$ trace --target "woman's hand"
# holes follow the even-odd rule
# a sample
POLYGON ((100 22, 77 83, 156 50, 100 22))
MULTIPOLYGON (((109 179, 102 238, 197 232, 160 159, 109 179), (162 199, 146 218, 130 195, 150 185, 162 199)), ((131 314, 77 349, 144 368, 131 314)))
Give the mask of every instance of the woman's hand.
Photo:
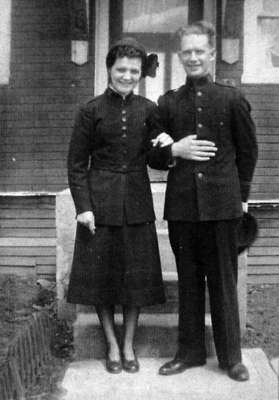
POLYGON ((156 138, 151 140, 152 142, 153 147, 157 147, 156 146, 160 147, 164 147, 170 145, 174 142, 172 138, 167 133, 163 132, 156 137, 156 138))
POLYGON ((96 230, 95 223, 95 219, 94 215, 92 211, 87 211, 77 215, 77 222, 87 227, 94 236, 95 232, 95 228, 96 230))

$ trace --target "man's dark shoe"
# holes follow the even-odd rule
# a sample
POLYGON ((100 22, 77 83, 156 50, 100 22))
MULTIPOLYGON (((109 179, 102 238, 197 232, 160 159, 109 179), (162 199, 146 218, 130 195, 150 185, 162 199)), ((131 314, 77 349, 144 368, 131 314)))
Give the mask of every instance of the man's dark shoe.
POLYGON ((240 362, 232 366, 227 369, 228 373, 228 376, 232 379, 241 382, 249 380, 249 374, 248 370, 245 365, 240 362))
POLYGON ((174 359, 166 363, 161 367, 160 366, 159 373, 161 375, 172 375, 180 373, 190 368, 204 365, 205 361, 198 362, 194 362, 186 361, 178 359, 174 359))

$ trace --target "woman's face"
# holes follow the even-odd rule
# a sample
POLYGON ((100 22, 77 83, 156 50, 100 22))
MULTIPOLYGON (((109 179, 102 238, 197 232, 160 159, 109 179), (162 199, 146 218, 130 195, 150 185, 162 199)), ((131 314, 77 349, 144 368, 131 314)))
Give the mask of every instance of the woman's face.
POLYGON ((141 77, 141 70, 142 62, 141 58, 137 57, 130 58, 126 57, 120 57, 122 58, 117 58, 113 66, 109 69, 110 83, 115 90, 122 96, 127 96, 135 87, 138 83, 141 77))

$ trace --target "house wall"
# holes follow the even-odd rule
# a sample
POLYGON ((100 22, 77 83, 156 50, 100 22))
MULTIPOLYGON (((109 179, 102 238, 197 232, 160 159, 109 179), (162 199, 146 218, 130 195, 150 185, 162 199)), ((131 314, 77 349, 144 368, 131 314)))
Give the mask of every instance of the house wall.
POLYGON ((243 69, 243 32, 244 0, 234 0, 234 21, 229 23, 226 29, 222 15, 222 0, 217 0, 217 32, 219 39, 217 43, 217 52, 216 75, 217 79, 228 81, 242 90, 251 105, 253 118, 255 122, 259 149, 259 155, 251 189, 249 210, 257 219, 259 227, 259 234, 257 240, 248 252, 248 283, 273 283, 279 281, 279 224, 278 220, 279 178, 279 94, 278 85, 248 84, 241 84, 243 69), (223 60, 221 38, 230 33, 232 38, 239 40, 239 54, 238 61, 231 64, 223 60))
MULTIPOLYGON (((71 43, 70 20, 68 1, 50 0, 46 2, 42 0, 12 0, 11 78, 9 85, 0 87, 0 191, 6 192, 13 191, 41 191, 54 192, 67 188, 66 165, 67 149, 77 105, 93 97, 93 44, 90 44, 89 62, 82 66, 77 66, 71 62, 71 43)), ((277 162, 279 155, 279 96, 278 85, 242 85, 242 89, 251 103, 253 116, 257 126, 257 133, 259 144, 259 160, 252 186, 251 199, 270 199, 279 198, 279 167, 277 162)), ((242 7, 243 1, 239 1, 238 25, 240 44, 239 61, 231 65, 221 60, 221 41, 217 43, 218 56, 216 68, 217 79, 232 79, 237 86, 241 86, 243 40, 242 29, 242 7)), ((220 36, 222 35, 221 13, 219 9, 217 22, 220 36)), ((216 4, 220 7, 220 2, 216 4)))
POLYGON ((11 74, 9 85, 0 88, 1 133, 0 140, 0 191, 56 191, 67 187, 66 168, 66 154, 75 111, 79 103, 85 101, 93 95, 93 80, 92 53, 88 63, 80 68, 71 62, 71 42, 70 19, 68 1, 64 0, 12 0, 11 74))
POLYGON ((279 113, 279 85, 265 85, 245 85, 243 88, 252 107, 252 113, 257 129, 257 135, 259 147, 259 156, 252 187, 251 194, 251 199, 279 199, 279 113))
POLYGON ((55 279, 56 267, 56 235, 55 212, 55 196, 46 195, 34 196, 2 196, 0 198, 0 273, 15 273, 23 275, 30 274, 35 274, 40 277, 55 279))
POLYGON ((259 230, 258 237, 253 246, 248 250, 248 282, 255 283, 279 283, 279 204, 252 204, 250 206, 250 212, 257 218, 259 230))
MULTIPOLYGON (((80 67, 71 62, 71 45, 70 14, 67 0, 12 0, 11 77, 9 85, 0 87, 0 193, 28 191, 34 196, 0 196, 0 271, 34 271, 40 275, 55 277, 55 198, 47 194, 65 189, 67 185, 66 162, 68 144, 73 124, 74 114, 78 104, 86 101, 93 96, 93 75, 94 65, 93 42, 93 27, 90 28, 90 51, 88 63, 80 67), (42 191, 46 194, 36 196, 36 192, 42 191)), ((279 135, 279 96, 278 85, 243 85, 242 88, 251 104, 256 125, 259 145, 259 157, 251 192, 251 200, 261 200, 279 199, 279 135)), ((259 282, 279 281, 279 222, 278 207, 259 207, 254 204, 252 210, 257 217, 260 227, 259 238, 249 252, 248 265, 248 281, 259 282)), ((218 57, 216 68, 217 79, 232 79, 237 86, 241 85, 243 41, 242 29, 243 19, 243 1, 240 0, 236 25, 239 34, 240 46, 239 61, 233 64, 225 63, 221 57, 221 40, 217 42, 218 57)), ((222 38, 222 18, 221 1, 217 0, 217 22, 218 36, 222 38)), ((162 175, 158 173, 158 179, 162 180, 162 175)))

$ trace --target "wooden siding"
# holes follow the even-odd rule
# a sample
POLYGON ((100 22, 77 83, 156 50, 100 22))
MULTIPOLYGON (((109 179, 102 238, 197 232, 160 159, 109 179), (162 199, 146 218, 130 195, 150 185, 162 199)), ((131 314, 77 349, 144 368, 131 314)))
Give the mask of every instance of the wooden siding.
POLYGON ((0 196, 0 272, 6 272, 24 274, 30 273, 35 274, 40 277, 55 279, 56 267, 56 239, 55 216, 55 196, 0 196))
POLYGON ((252 113, 257 129, 257 134, 259 149, 259 156, 252 187, 251 194, 251 199, 279 199, 279 134, 279 85, 247 85, 242 87, 252 107, 252 113))
POLYGON ((259 234, 257 239, 254 244, 250 249, 248 253, 248 282, 253 283, 279 283, 279 202, 276 204, 259 204, 251 203, 249 207, 250 212, 257 218, 259 229, 259 234))
POLYGON ((86 101, 93 95, 93 79, 92 54, 89 62, 81 67, 71 63, 71 40, 69 6, 67 0, 12 0, 11 73, 10 84, 0 90, 1 131, 0 140, 0 190, 5 192, 14 191, 56 191, 67 187, 66 158, 69 139, 71 133, 75 111, 79 103, 86 101))
MULTIPOLYGON (((40 277, 46 277, 54 280, 56 272, 56 240, 55 217, 55 197, 47 195, 33 196, 0 196, 0 272, 7 272, 23 274, 33 273, 40 277)), ((255 243, 248 252, 248 283, 279 283, 279 201, 277 205, 267 204, 251 203, 249 209, 258 220, 259 228, 259 235, 255 243)))

